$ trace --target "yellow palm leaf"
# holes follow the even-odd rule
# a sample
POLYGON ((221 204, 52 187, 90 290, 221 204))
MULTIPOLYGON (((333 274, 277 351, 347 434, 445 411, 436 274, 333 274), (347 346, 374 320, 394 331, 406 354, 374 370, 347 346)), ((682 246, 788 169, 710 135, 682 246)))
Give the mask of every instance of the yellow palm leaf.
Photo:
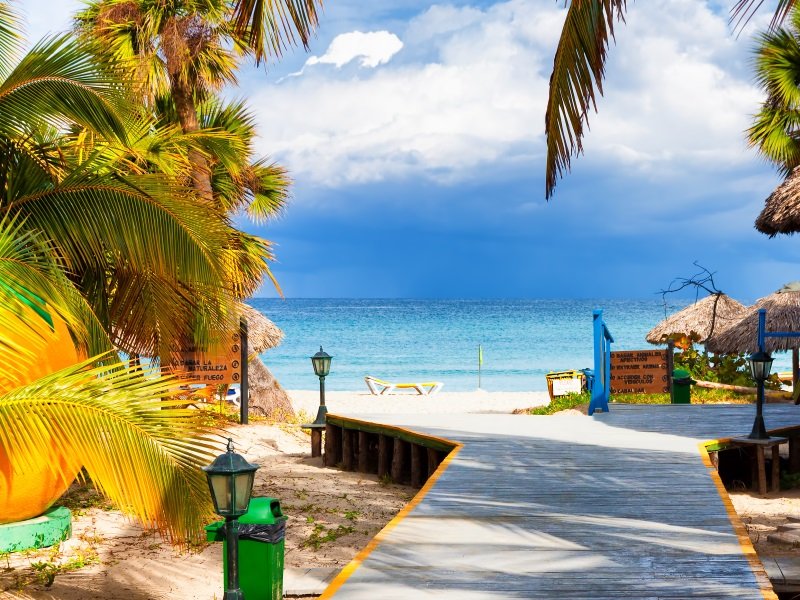
POLYGON ((76 456, 101 492, 117 504, 125 513, 137 518, 147 527, 157 529, 174 541, 200 538, 204 524, 213 518, 205 477, 200 467, 209 463, 224 448, 216 432, 200 422, 197 410, 184 408, 176 390, 180 381, 172 377, 158 377, 140 370, 130 370, 121 364, 110 367, 93 367, 98 361, 108 359, 101 356, 50 375, 0 396, 0 504, 4 497, 2 485, 9 486, 8 472, 20 474, 45 459, 62 478, 71 478, 75 473, 63 472, 76 456))

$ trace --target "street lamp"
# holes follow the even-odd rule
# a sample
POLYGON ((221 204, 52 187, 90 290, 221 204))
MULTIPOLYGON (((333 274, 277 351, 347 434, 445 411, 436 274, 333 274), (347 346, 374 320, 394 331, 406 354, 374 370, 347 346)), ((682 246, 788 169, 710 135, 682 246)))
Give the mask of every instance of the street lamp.
POLYGON ((320 381, 320 404, 314 425, 324 425, 326 420, 327 408, 325 404, 325 394, 324 379, 329 374, 331 365, 332 357, 322 350, 322 346, 320 346, 320 350, 310 358, 316 376, 318 376, 320 381))
POLYGON ((763 418, 764 388, 764 384, 770 373, 773 360, 769 353, 760 350, 749 356, 752 377, 757 382, 757 406, 756 415, 752 431, 748 438, 760 440, 769 439, 769 436, 766 431, 763 418))
POLYGON ((234 452, 232 439, 228 438, 227 452, 218 456, 211 465, 202 468, 206 473, 215 512, 226 519, 225 525, 227 554, 226 558, 228 576, 223 600, 243 600, 244 596, 239 587, 238 562, 238 518, 247 512, 251 496, 255 473, 259 465, 250 464, 240 455, 234 452))

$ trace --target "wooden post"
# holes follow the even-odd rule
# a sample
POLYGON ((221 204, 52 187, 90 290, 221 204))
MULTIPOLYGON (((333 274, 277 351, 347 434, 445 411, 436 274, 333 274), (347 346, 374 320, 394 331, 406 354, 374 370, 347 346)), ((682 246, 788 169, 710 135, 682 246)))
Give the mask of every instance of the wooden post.
POLYGON ((789 471, 792 473, 800 472, 800 440, 796 434, 792 434, 789 438, 789 471))
POLYGON ((354 450, 353 445, 354 431, 343 427, 342 432, 342 457, 343 469, 347 471, 352 471, 354 466, 354 450))
POLYGON ((758 493, 762 496, 766 494, 767 489, 764 456, 764 448, 760 445, 755 445, 756 461, 757 479, 758 493))
POLYGON ((368 438, 367 432, 363 431, 358 431, 358 470, 363 473, 368 472, 368 459, 369 455, 368 438))
POLYGON ((780 486, 780 466, 779 445, 777 444, 772 446, 772 454, 771 477, 771 491, 774 492, 778 491, 780 486))
POLYGON ((439 457, 438 453, 435 449, 431 448, 427 448, 427 477, 429 478, 435 471, 438 467, 439 463, 439 457))
POLYGON ((394 438, 394 444, 391 468, 391 477, 395 483, 401 483, 404 477, 405 461, 404 453, 406 442, 405 442, 399 438, 394 438))
POLYGON ((325 447, 324 466, 336 466, 341 460, 341 429, 337 426, 326 423, 325 447))
POLYGON ((317 427, 311 429, 311 454, 312 458, 318 457, 322 455, 322 429, 317 427))
POLYGON ((674 391, 673 373, 674 369, 674 341, 670 339, 667 343, 667 376, 670 399, 670 403, 675 404, 674 391))
POLYGON ((240 322, 240 351, 241 371, 240 394, 240 424, 248 424, 249 420, 248 414, 249 404, 249 388, 248 357, 249 353, 248 348, 248 324, 245 317, 241 317, 240 322))
POLYGON ((378 444, 378 461, 377 474, 379 478, 385 477, 386 475, 390 473, 390 468, 392 457, 392 451, 389 437, 379 433, 378 444))
POLYGON ((793 392, 797 389, 798 383, 798 370, 800 370, 800 358, 799 356, 800 352, 797 347, 792 350, 792 374, 793 388, 793 392))
POLYGON ((421 487, 426 479, 425 475, 423 472, 423 447, 415 443, 411 443, 411 487, 421 487))

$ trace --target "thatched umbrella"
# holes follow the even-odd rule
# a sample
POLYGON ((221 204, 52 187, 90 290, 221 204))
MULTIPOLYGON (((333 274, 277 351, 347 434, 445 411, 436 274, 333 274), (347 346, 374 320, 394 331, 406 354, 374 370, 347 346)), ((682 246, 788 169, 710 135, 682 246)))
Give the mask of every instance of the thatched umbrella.
POLYGON ((274 323, 261 313, 255 309, 245 304, 243 307, 243 315, 247 321, 248 327, 248 340, 249 348, 251 353, 260 353, 272 348, 277 347, 281 342, 283 338, 283 333, 274 323))
MULTIPOLYGON (((758 350, 758 310, 762 308, 767 310, 766 331, 800 332, 800 282, 792 282, 770 295, 760 299, 747 310, 739 322, 712 336, 706 343, 706 349, 716 353, 750 353, 758 350)), ((798 370, 798 348, 800 348, 800 338, 794 337, 778 338, 768 336, 765 340, 765 350, 769 352, 793 350, 793 384, 797 386, 798 370)))
POLYGON ((248 386, 249 390, 249 407, 251 411, 270 418, 281 419, 294 415, 290 399, 280 384, 258 355, 263 352, 279 345, 283 338, 283 333, 271 320, 255 309, 245 304, 242 310, 248 326, 249 366, 248 386))
POLYGON ((719 333, 740 319, 746 311, 746 307, 737 301, 722 293, 714 293, 690 305, 662 321, 646 335, 646 341, 652 344, 663 344, 669 339, 681 337, 696 341, 703 342, 711 335, 719 333))
POLYGON ((800 167, 798 167, 778 186, 766 200, 764 208, 756 220, 755 225, 757 230, 772 237, 779 233, 788 234, 800 231, 800 167))

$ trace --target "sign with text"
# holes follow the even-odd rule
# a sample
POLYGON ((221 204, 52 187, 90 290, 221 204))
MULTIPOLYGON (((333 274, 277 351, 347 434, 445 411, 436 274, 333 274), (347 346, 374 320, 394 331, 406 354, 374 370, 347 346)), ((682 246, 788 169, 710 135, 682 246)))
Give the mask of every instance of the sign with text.
POLYGON ((232 335, 229 343, 220 347, 207 352, 186 351, 180 352, 173 359, 170 365, 174 371, 184 375, 194 383, 214 385, 239 383, 241 379, 241 358, 240 335, 237 333, 232 335))
POLYGON ((654 350, 652 351, 615 351, 611 353, 610 388, 611 393, 653 394, 658 393, 668 393, 670 384, 669 363, 668 350, 654 350))

